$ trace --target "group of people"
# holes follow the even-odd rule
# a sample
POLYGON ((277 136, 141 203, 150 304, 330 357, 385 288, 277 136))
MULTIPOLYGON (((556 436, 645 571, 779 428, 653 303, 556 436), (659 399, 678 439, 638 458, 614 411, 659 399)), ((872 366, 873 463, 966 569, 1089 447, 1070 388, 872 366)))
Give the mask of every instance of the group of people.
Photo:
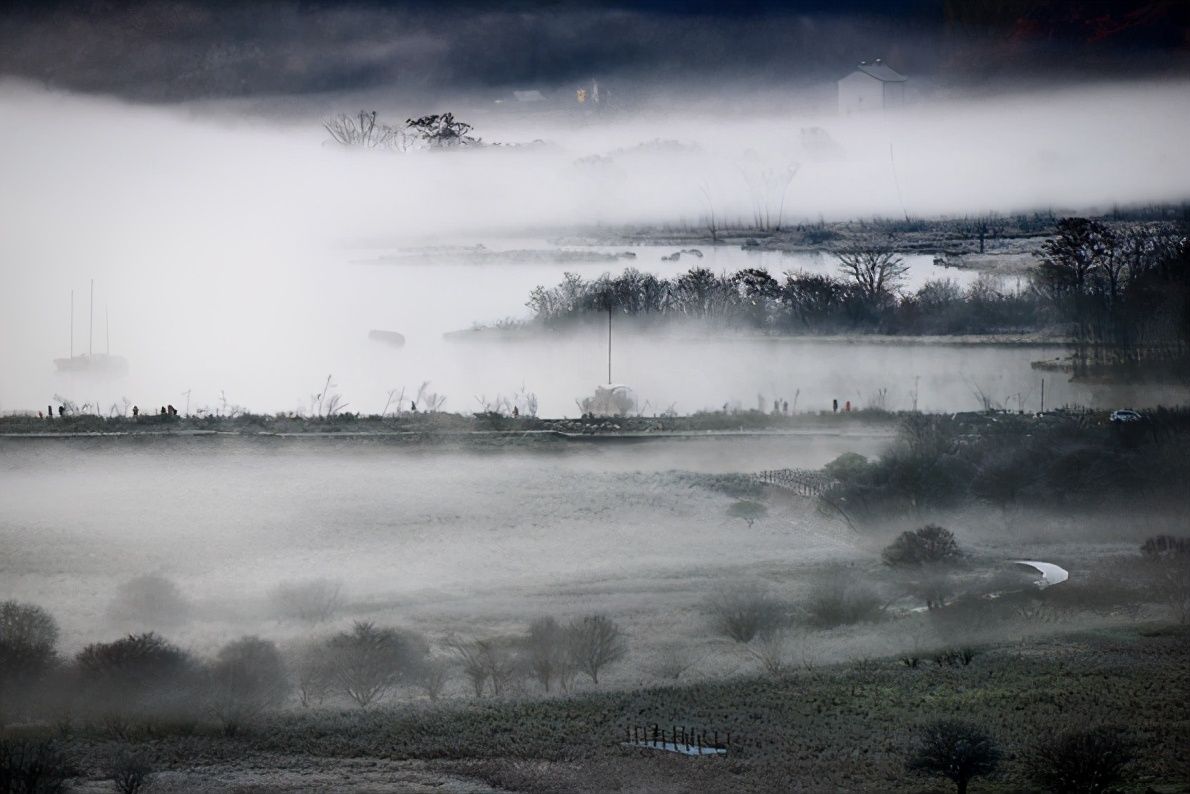
MULTIPOLYGON (((162 416, 178 416, 180 412, 171 404, 160 407, 158 414, 162 416)), ((53 418, 55 414, 55 408, 51 405, 47 405, 47 412, 38 411, 38 418, 53 418)), ((59 418, 64 417, 68 410, 65 404, 57 406, 57 414, 59 418)), ((133 405, 131 411, 132 417, 138 417, 141 412, 138 405, 133 405)))

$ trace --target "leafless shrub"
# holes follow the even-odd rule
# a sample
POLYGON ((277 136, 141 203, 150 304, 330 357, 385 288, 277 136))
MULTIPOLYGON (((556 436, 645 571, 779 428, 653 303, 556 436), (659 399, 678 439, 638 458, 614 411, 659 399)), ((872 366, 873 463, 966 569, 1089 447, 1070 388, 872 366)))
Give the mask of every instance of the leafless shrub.
POLYGON ((788 625, 788 609, 785 603, 775 598, 762 588, 743 586, 720 590, 709 599, 706 606, 710 616, 711 627, 717 634, 740 643, 748 643, 757 637, 763 637, 778 631, 788 625))
POLYGON ((1075 730, 1047 739, 1025 755, 1025 763, 1033 780, 1048 791, 1099 794, 1113 790, 1124 780, 1127 769, 1134 757, 1133 748, 1118 729, 1101 727, 1075 730))
POLYGON ((107 775, 112 781, 113 789, 120 794, 137 794, 152 785, 153 768, 145 754, 126 745, 118 748, 109 757, 105 771, 107 775))
POLYGON ((804 607, 808 624, 820 628, 828 628, 865 622, 877 622, 884 616, 884 602, 874 588, 862 582, 847 581, 848 571, 834 571, 831 576, 819 582, 804 607))
POLYGON ((234 735, 242 725, 269 709, 278 707, 284 702, 290 692, 290 683, 285 664, 275 645, 271 642, 254 637, 245 637, 223 647, 208 669, 208 704, 211 712, 223 723, 225 735, 234 735))
POLYGON ((691 654, 689 648, 683 645, 675 643, 670 643, 661 647, 651 669, 657 677, 664 680, 677 681, 700 661, 702 657, 691 654))
POLYGON ((793 656, 793 639, 785 629, 778 629, 759 636, 748 647, 749 652, 759 661, 764 671, 771 676, 779 676, 784 675, 792 669, 794 663, 793 656))
POLYGON ((451 666, 446 658, 436 657, 428 660, 418 681, 421 688, 432 702, 437 702, 450 678, 451 666))
POLYGON ((334 618, 343 607, 342 584, 338 581, 323 579, 295 582, 284 582, 276 586, 270 594, 271 612, 276 619, 293 620, 310 623, 326 622, 334 618))
POLYGON ((303 645, 294 649, 290 657, 290 667, 293 671, 295 687, 300 704, 304 707, 321 704, 334 687, 335 679, 333 660, 321 643, 303 645))
POLYGON ((369 112, 361 110, 356 117, 341 114, 322 123, 324 127, 330 135, 333 141, 344 146, 368 149, 388 149, 402 151, 408 148, 409 143, 406 135, 401 129, 378 123, 376 110, 369 112))
POLYGON ((498 697, 506 693, 508 689, 515 681, 521 669, 515 650, 509 642, 498 639, 464 639, 454 638, 447 644, 460 658, 465 676, 471 684, 475 697, 481 697, 485 689, 490 687, 493 695, 498 697))

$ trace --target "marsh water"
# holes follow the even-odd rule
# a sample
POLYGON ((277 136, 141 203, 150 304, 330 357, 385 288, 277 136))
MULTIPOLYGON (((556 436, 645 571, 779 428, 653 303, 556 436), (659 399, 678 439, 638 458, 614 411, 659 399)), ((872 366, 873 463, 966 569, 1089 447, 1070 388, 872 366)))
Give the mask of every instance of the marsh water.
MULTIPOLYGON (((535 393, 542 416, 578 415, 577 401, 608 380, 608 332, 602 323, 556 336, 451 335, 477 324, 528 316, 525 302, 535 285, 555 286, 570 271, 589 279, 629 267, 670 276, 698 266, 729 273, 744 267, 762 267, 778 278, 785 270, 835 271, 831 256, 748 251, 737 246, 698 246, 699 253, 668 260, 681 246, 559 246, 539 240, 465 240, 447 248, 344 247, 279 259, 240 282, 186 281, 171 271, 126 286, 130 271, 112 272, 100 284, 101 325, 90 344, 106 344, 110 317, 112 351, 128 357, 132 369, 126 378, 102 381, 53 373, 51 359, 66 352, 67 341, 48 315, 45 335, 31 338, 12 351, 35 377, 5 382, 0 408, 44 406, 58 397, 97 404, 102 412, 170 403, 183 410, 311 411, 311 396, 328 390, 342 395, 347 410, 369 413, 396 407, 403 388, 405 408, 422 385, 446 398, 444 410, 468 413, 518 391, 535 393), (406 338, 400 349, 368 339, 371 330, 396 331, 406 338), (147 290, 156 297, 132 303, 120 296, 147 290), (169 329, 157 334, 136 333, 137 328, 169 329), (174 297, 181 288, 190 297, 182 304, 174 297)), ((612 380, 633 387, 642 413, 770 407, 776 398, 801 411, 825 410, 837 399, 842 406, 951 411, 982 409, 984 399, 1009 409, 1039 410, 1043 376, 1046 408, 1073 403, 1086 405, 1152 404, 1163 395, 1119 386, 1110 393, 1032 368, 1033 362, 1062 356, 1059 346, 973 343, 943 337, 928 342, 759 337, 717 333, 636 335, 625 328, 612 328, 612 380)), ((929 256, 907 256, 909 290, 938 277, 969 285, 978 276, 974 272, 936 267, 929 256)), ((31 300, 59 300, 47 283, 31 300)), ((76 330, 75 350, 86 349, 84 330, 76 330)), ((86 330, 85 311, 78 309, 75 324, 86 330)))

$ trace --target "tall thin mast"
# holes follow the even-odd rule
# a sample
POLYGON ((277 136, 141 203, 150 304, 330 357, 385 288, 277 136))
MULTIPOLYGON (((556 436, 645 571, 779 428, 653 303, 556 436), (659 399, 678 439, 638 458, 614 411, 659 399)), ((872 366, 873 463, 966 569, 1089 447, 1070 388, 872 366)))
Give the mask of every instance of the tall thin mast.
POLYGON ((110 314, 106 305, 105 306, 105 325, 106 347, 106 354, 110 356, 110 314))
POLYGON ((93 291, 94 283, 92 278, 90 285, 90 308, 89 331, 89 347, 88 356, 90 357, 93 353, 93 291))
POLYGON ((71 309, 70 314, 70 357, 73 358, 73 343, 74 321, 74 314, 73 309, 74 305, 73 296, 73 290, 70 291, 70 305, 71 309))

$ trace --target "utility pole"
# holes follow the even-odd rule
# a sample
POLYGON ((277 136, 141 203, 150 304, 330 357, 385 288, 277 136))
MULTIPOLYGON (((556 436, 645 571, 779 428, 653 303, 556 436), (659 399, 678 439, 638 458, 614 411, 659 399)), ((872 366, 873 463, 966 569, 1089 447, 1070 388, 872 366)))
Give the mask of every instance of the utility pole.
POLYGON ((1041 380, 1041 389, 1040 408, 1040 412, 1044 414, 1045 384, 1044 376, 1041 380))
POLYGON ((89 341, 88 358, 93 354, 93 289, 94 283, 92 278, 90 286, 90 309, 89 332, 89 341))
POLYGON ((74 301, 73 299, 74 295, 72 289, 70 293, 71 298, 70 303, 71 308, 70 317, 70 357, 73 358, 73 345, 74 323, 74 311, 73 313, 74 301))
POLYGON ((609 300, 608 309, 608 384, 612 385, 612 308, 609 300))

